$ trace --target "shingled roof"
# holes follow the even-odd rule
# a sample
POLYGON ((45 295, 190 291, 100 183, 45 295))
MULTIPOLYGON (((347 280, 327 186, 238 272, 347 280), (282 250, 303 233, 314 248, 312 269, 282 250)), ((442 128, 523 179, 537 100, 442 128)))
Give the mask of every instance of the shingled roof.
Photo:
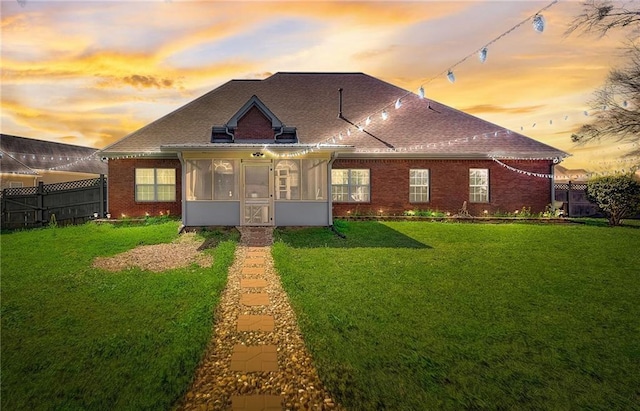
POLYGON ((494 156, 498 158, 564 158, 567 153, 522 135, 434 101, 420 98, 416 95, 393 85, 362 73, 291 73, 281 72, 262 80, 233 80, 226 83, 102 150, 106 156, 141 153, 154 154, 172 147, 216 147, 211 141, 212 126, 225 123, 255 95, 285 126, 297 128, 298 143, 302 145, 336 144, 353 147, 354 155, 405 155, 409 153, 426 157, 481 157, 494 156), (339 118, 339 88, 343 89, 342 110, 343 118, 339 118), (362 125, 367 132, 362 132, 348 122, 362 125), (384 108, 388 114, 388 120, 379 118, 384 108), (370 114, 373 120, 368 126, 363 122, 370 114), (395 109, 396 99, 401 99, 401 108, 395 109))
POLYGON ((86 147, 15 136, 4 134, 0 134, 0 150, 4 152, 2 167, 3 173, 10 163, 4 163, 5 157, 9 157, 31 170, 36 174, 37 170, 51 170, 97 174, 107 174, 107 164, 101 161, 95 148, 86 147))

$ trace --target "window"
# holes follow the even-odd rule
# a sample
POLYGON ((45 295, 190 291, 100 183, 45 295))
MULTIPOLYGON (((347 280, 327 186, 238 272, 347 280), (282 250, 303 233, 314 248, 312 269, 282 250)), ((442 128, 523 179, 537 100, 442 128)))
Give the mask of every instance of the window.
POLYGON ((366 169, 336 169, 332 171, 332 199, 336 202, 366 202, 370 201, 370 180, 369 178, 370 170, 366 169))
POLYGON ((216 200, 237 200, 238 194, 238 172, 239 168, 235 160, 213 159, 186 160, 186 181, 187 187, 186 194, 187 200, 191 201, 216 200))
POLYGON ((239 167, 236 166, 236 161, 230 160, 222 160, 217 159, 213 160, 214 180, 214 200, 237 200, 238 174, 239 167))
POLYGON ((306 159, 301 161, 302 167, 302 176, 301 180, 302 184, 302 200, 322 200, 326 199, 327 191, 327 161, 318 159, 306 159))
POLYGON ((471 168, 469 176, 469 201, 473 203, 485 203, 489 202, 489 174, 488 169, 475 169, 471 168))
POLYGON ((189 160, 186 162, 187 191, 187 200, 212 200, 212 162, 209 158, 208 160, 189 160))
POLYGON ((275 172, 276 200, 300 200, 300 186, 299 161, 295 160, 281 160, 276 163, 275 172))
POLYGON ((176 197, 176 173, 175 169, 139 168, 135 170, 135 201, 175 201, 176 197))
POLYGON ((410 202, 414 203, 427 202, 429 201, 429 169, 410 169, 410 202))
POLYGON ((22 188, 23 186, 23 182, 14 181, 10 181, 9 184, 9 188, 22 188))

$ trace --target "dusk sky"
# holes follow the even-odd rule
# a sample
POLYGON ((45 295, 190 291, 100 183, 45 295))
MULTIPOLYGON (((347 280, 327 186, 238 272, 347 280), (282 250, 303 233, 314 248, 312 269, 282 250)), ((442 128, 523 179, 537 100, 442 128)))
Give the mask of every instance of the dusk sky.
POLYGON ((547 23, 544 32, 537 33, 530 20, 489 46, 486 63, 481 63, 474 52, 544 7, 551 1, 467 1, 305 2, 133 1, 62 1, 1 0, 1 133, 102 148, 231 79, 264 78, 279 71, 363 72, 414 92, 422 85, 426 91, 426 97, 519 132, 573 154, 562 165, 597 170, 625 168, 618 160, 631 147, 615 143, 579 147, 570 142, 570 135, 589 118, 589 102, 595 89, 602 85, 612 66, 624 64, 621 48, 625 33, 617 31, 601 39, 594 35, 564 34, 571 20, 583 9, 580 2, 562 0, 542 13, 547 23), (454 67, 455 83, 449 83, 444 72, 469 55, 469 59, 454 67))

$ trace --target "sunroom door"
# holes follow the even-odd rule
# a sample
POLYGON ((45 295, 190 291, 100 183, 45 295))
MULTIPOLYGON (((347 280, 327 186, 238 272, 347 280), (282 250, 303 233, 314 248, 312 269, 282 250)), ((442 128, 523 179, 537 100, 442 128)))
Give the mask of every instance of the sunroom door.
POLYGON ((273 225, 273 212, 272 167, 270 163, 243 163, 243 190, 242 219, 243 225, 264 226, 268 226, 273 225))

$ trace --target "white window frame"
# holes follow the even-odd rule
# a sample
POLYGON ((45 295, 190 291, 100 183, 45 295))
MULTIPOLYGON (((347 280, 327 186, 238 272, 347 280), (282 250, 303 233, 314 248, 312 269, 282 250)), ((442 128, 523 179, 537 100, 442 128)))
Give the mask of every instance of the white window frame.
POLYGON ((428 203, 430 200, 430 173, 429 169, 410 169, 409 178, 409 199, 410 203, 428 203))
POLYGON ((137 168, 134 170, 135 198, 135 202, 175 202, 177 197, 176 194, 176 168, 137 168), (162 184, 158 183, 158 170, 169 170, 173 171, 173 184, 162 184), (138 183, 138 170, 153 170, 153 183, 138 183), (139 195, 139 189, 145 187, 153 187, 153 199, 141 199, 139 195), (159 188, 169 187, 173 187, 170 191, 172 194, 172 199, 159 199, 159 188))
POLYGON ((469 203, 489 203, 489 170, 482 168, 469 168, 469 203))
POLYGON ((371 180, 370 169, 332 169, 331 193, 333 202, 340 203, 369 203, 371 200, 371 180), (347 179, 347 183, 336 184, 333 177, 334 172, 339 173, 346 173, 347 179), (356 181, 360 172, 366 172, 366 184, 356 181), (337 195, 342 196, 346 195, 346 200, 342 199, 337 199, 337 195), (336 193, 337 189, 339 189, 340 193, 336 193))
POLYGON ((10 181, 9 184, 9 188, 20 188, 24 187, 24 183, 20 181, 10 181))

